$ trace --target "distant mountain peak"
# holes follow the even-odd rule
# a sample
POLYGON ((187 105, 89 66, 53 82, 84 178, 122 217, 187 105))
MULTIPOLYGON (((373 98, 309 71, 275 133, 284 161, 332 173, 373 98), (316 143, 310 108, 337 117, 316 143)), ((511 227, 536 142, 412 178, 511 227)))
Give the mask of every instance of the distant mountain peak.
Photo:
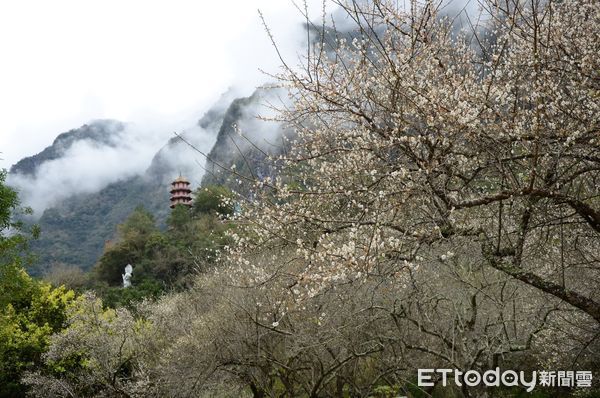
POLYGON ((106 119, 98 119, 85 124, 80 127, 58 135, 52 144, 39 153, 22 159, 10 168, 10 174, 35 175, 40 166, 45 162, 61 158, 65 153, 74 143, 86 140, 102 145, 111 146, 117 145, 114 138, 125 129, 125 124, 116 120, 106 119))

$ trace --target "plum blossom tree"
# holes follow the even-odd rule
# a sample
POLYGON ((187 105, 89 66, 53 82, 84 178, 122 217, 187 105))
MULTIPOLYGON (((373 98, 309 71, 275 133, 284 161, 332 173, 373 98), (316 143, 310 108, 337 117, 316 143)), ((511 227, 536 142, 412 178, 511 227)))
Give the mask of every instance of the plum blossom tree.
POLYGON ((310 296, 328 285, 375 274, 407 282, 407 275, 426 262, 450 259, 458 248, 470 248, 467 262, 476 267, 484 264, 573 307, 600 323, 600 301, 597 290, 600 266, 596 251, 600 242, 600 116, 599 35, 600 7, 596 1, 485 1, 480 24, 462 32, 441 14, 442 2, 413 3, 408 11, 391 1, 339 1, 361 34, 349 42, 338 32, 324 30, 306 58, 301 71, 287 66, 277 79, 288 89, 294 106, 282 110, 281 118, 296 130, 298 136, 282 161, 278 178, 257 183, 264 198, 248 205, 243 214, 253 239, 240 235, 231 256, 241 264, 248 264, 247 252, 294 246, 297 260, 305 264, 293 281, 310 296))
POLYGON ((300 69, 286 64, 277 81, 289 91, 292 105, 281 109, 280 119, 297 133, 275 165, 277 177, 256 183, 256 200, 246 203, 239 217, 240 229, 228 257, 238 268, 232 279, 253 286, 264 286, 278 277, 288 281, 283 287, 291 306, 350 283, 380 281, 382 287, 393 284, 398 300, 365 303, 365 308, 378 308, 398 322, 398 340, 405 348, 463 369, 494 366, 507 356, 542 344, 550 329, 561 335, 577 335, 572 364, 594 356, 588 349, 597 344, 600 319, 600 257, 600 140, 600 5, 594 1, 483 1, 478 23, 467 14, 467 30, 458 29, 455 20, 444 16, 442 2, 411 2, 407 9, 392 1, 336 1, 355 25, 352 35, 324 26, 315 28, 318 33, 300 69), (263 268, 265 253, 280 267, 263 268))

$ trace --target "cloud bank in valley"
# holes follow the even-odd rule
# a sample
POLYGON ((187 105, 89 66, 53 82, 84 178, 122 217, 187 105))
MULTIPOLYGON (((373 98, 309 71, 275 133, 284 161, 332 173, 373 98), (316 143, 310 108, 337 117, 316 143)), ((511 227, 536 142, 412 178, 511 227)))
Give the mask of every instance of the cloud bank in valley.
POLYGON ((41 216, 42 212, 48 207, 71 195, 94 192, 113 182, 142 173, 147 167, 156 151, 164 142, 163 130, 158 126, 153 127, 130 124, 121 131, 113 135, 105 143, 89 139, 80 140, 65 148, 60 158, 43 162, 33 175, 10 173, 8 182, 19 191, 23 204, 33 208, 36 216, 41 216))

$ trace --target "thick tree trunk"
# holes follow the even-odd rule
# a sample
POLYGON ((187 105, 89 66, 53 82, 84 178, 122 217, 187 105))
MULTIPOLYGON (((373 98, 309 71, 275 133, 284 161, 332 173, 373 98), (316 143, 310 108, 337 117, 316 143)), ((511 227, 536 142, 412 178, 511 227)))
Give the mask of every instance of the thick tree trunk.
POLYGON ((551 281, 545 279, 540 276, 517 267, 510 263, 504 261, 503 256, 493 253, 489 248, 484 250, 484 255, 492 267, 505 273, 512 277, 538 289, 544 292, 552 295, 581 310, 590 316, 600 324, 600 303, 597 302, 579 293, 564 287, 551 281))

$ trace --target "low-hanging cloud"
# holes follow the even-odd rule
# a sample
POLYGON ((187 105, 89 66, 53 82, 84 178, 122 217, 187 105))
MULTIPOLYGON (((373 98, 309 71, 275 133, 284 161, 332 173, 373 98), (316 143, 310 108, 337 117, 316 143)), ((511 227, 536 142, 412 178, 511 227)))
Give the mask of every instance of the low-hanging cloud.
POLYGON ((160 178, 160 182, 165 185, 169 183, 179 174, 186 177, 191 183, 193 187, 198 187, 200 184, 205 171, 206 154, 208 154, 214 144, 217 133, 217 129, 206 129, 198 126, 183 130, 180 135, 184 139, 175 138, 167 145, 162 148, 160 152, 155 160, 161 163, 160 174, 151 173, 155 177, 160 178))
POLYGON ((256 92, 256 100, 243 108, 242 117, 237 126, 238 132, 244 139, 238 141, 241 148, 256 147, 266 152, 272 151, 272 149, 282 146, 281 138, 284 128, 283 124, 278 121, 279 115, 279 111, 291 105, 290 101, 285 92, 281 89, 261 89, 256 92))
POLYGON ((112 134, 106 142, 87 139, 76 141, 64 149, 61 157, 44 162, 35 170, 34 174, 26 174, 10 173, 8 183, 18 190, 23 204, 31 207, 39 217, 45 209, 72 195, 96 192, 111 183, 121 179, 125 179, 144 172, 156 152, 164 142, 164 133, 160 127, 139 126, 133 124, 125 126, 122 131, 112 134))
MULTIPOLYGON (((19 190, 22 203, 33 208, 38 218, 47 209, 72 195, 95 192, 116 181, 143 174, 149 167, 154 156, 161 148, 173 172, 191 173, 198 184, 202 175, 205 158, 182 142, 163 148, 175 131, 186 132, 186 136, 205 153, 209 152, 216 139, 216 130, 197 127, 197 121, 223 93, 233 86, 235 96, 249 96, 255 89, 272 79, 260 71, 277 72, 280 62, 257 13, 252 21, 241 27, 235 27, 240 36, 232 37, 227 31, 227 18, 209 35, 196 38, 197 46, 191 46, 189 38, 181 41, 176 48, 183 53, 201 53, 202 63, 208 68, 194 70, 190 65, 182 64, 172 70, 166 70, 141 84, 136 76, 132 76, 132 85, 123 81, 123 98, 109 99, 113 104, 92 91, 86 98, 94 98, 94 106, 85 106, 85 112, 72 106, 76 117, 68 117, 69 127, 57 127, 56 120, 48 121, 47 125, 36 124, 34 131, 21 128, 21 132, 0 136, 0 143, 4 152, 4 167, 17 160, 10 148, 30 154, 41 150, 40 142, 49 141, 60 132, 85 123, 94 118, 120 119, 126 123, 125 129, 113 137, 113 142, 109 144, 86 140, 79 141, 65 149, 61 157, 41 163, 33 175, 9 174, 9 183, 19 190), (180 111, 153 106, 164 105, 165 101, 144 101, 144 97, 164 89, 166 82, 172 82, 187 100, 179 102, 180 111), (124 102, 131 102, 136 98, 141 100, 141 104, 132 104, 126 111, 124 102), (130 93, 136 86, 139 91, 137 95, 130 93), (188 48, 182 48, 180 43, 188 43, 188 48), (188 76, 188 86, 184 76, 188 76)), ((303 51, 306 39, 302 17, 290 1, 284 9, 279 2, 271 7, 270 2, 261 0, 257 6, 262 6, 265 18, 282 54, 290 60, 303 51)), ((49 109, 56 113, 56 104, 62 101, 57 85, 50 85, 51 92, 32 97, 49 98, 56 93, 56 101, 48 101, 49 109)), ((96 37, 90 45, 101 45, 92 58, 101 61, 109 56, 101 37, 96 37)), ((89 62, 89 74, 81 78, 106 80, 107 76, 100 77, 94 69, 94 62, 89 62)), ((319 15, 321 0, 310 0, 309 7, 314 15, 319 15)), ((265 133, 277 130, 267 125, 260 127, 254 126, 246 131, 261 129, 265 133)), ((114 83, 107 81, 106 90, 121 90, 114 83)), ((198 14, 197 24, 203 24, 203 19, 216 17, 198 14)), ((25 112, 35 117, 39 110, 32 107, 25 112)), ((148 70, 138 68, 134 73, 148 75, 148 70)), ((123 64, 122 73, 132 73, 132 69, 123 64)), ((168 63, 178 65, 177 57, 168 63)), ((127 59, 128 55, 123 52, 121 59, 127 59)), ((70 86, 63 89, 72 94, 70 86)), ((184 34, 192 30, 180 29, 184 34)), ((138 31, 135 37, 144 37, 138 31)), ((42 121, 47 115, 40 113, 42 121)), ((168 58, 175 54, 164 54, 168 58)), ((136 47, 130 47, 134 54, 136 47)), ((142 56, 148 56, 145 49, 142 56)), ((193 60, 186 55, 184 59, 193 60)))

